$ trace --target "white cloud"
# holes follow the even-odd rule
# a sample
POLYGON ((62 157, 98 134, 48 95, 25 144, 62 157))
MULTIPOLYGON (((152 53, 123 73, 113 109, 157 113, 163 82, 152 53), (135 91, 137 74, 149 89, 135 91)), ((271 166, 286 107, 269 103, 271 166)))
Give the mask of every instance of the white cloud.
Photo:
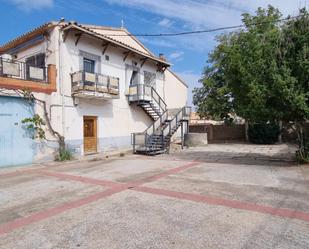
POLYGON ((232 9, 238 8, 242 10, 247 11, 253 12, 259 7, 266 7, 269 5, 271 5, 275 7, 280 9, 280 11, 285 15, 298 13, 297 12, 298 9, 307 5, 308 7, 308 0, 258 0, 254 1, 232 0, 215 0, 211 2, 215 2, 218 4, 228 8, 234 8, 232 9))
POLYGON ((173 23, 170 19, 166 18, 163 18, 158 24, 163 27, 167 28, 171 27, 173 23))
POLYGON ((184 52, 182 51, 175 51, 177 52, 173 52, 167 57, 171 60, 178 60, 182 59, 182 58, 184 54, 184 52))
POLYGON ((215 25, 219 23, 222 24, 228 22, 234 21, 234 20, 238 21, 240 19, 236 17, 238 17, 241 11, 230 11, 226 9, 225 10, 213 3, 188 0, 179 1, 173 0, 158 0, 154 1, 144 0, 106 0, 107 3, 125 6, 146 11, 160 15, 170 19, 173 18, 194 24, 195 25, 201 25, 206 26, 210 24, 215 25))
POLYGON ((254 1, 234 0, 210 0, 206 1, 194 0, 158 0, 154 1, 148 0, 105 0, 107 3, 130 7, 135 9, 139 9, 165 17, 167 19, 177 19, 191 24, 191 28, 216 27, 239 24, 241 19, 241 15, 244 11, 253 12, 260 6, 265 8, 269 4, 279 8, 284 14, 294 14, 298 8, 307 4, 305 0, 258 0, 254 1))
POLYGON ((34 10, 34 9, 49 8, 53 6, 53 0, 9 0, 9 2, 17 6, 19 9, 27 11, 34 10))
MULTIPOLYGON (((308 0, 257 0, 253 1, 235 0, 160 0, 153 1, 149 0, 105 0, 108 4, 123 6, 155 14, 163 18, 161 21, 163 25, 167 25, 172 21, 174 29, 177 25, 179 30, 175 29, 174 32, 214 28, 215 27, 220 27, 237 25, 241 24, 241 14, 245 12, 253 13, 259 6, 266 7, 270 4, 280 9, 284 15, 297 13, 297 9, 305 5, 308 5, 308 0)), ((215 35, 220 33, 209 33, 207 34, 203 34, 191 36, 181 36, 174 38, 167 38, 162 44, 162 46, 167 45, 168 41, 175 46, 176 45, 189 49, 203 52, 208 50, 216 43, 214 40, 215 35)), ((154 45, 155 42, 148 41, 154 45)))

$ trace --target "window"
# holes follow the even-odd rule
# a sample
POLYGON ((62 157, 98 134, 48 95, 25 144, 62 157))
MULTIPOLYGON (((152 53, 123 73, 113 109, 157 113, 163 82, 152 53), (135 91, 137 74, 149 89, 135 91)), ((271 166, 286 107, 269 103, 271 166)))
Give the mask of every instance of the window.
POLYGON ((151 72, 145 71, 144 72, 144 84, 147 86, 155 87, 156 81, 156 74, 151 72))
POLYGON ((37 54, 33 56, 27 58, 26 61, 26 65, 40 68, 44 68, 45 66, 45 54, 43 53, 39 53, 41 54, 37 54))
POLYGON ((26 66, 26 78, 29 79, 45 79, 45 55, 44 53, 40 53, 30 57, 26 58, 26 62, 25 60, 26 66), (41 70, 36 70, 39 68, 41 68, 41 70))
POLYGON ((84 71, 90 73, 94 73, 95 71, 95 61, 93 60, 89 60, 91 59, 84 58, 83 61, 83 65, 84 71))
POLYGON ((130 81, 130 85, 137 85, 138 83, 138 71, 137 70, 133 70, 132 75, 130 81))

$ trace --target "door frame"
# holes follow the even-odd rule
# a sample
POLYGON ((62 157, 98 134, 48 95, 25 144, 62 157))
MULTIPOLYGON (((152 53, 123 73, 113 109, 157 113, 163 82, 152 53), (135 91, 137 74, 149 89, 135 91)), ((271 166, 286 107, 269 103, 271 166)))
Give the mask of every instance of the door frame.
POLYGON ((84 153, 85 155, 90 154, 94 154, 98 152, 98 136, 97 125, 97 121, 98 117, 96 116, 83 116, 83 147, 84 153), (84 127, 85 123, 84 121, 88 119, 89 120, 93 120, 94 124, 94 129, 95 145, 95 150, 93 151, 86 151, 85 148, 85 140, 84 127))

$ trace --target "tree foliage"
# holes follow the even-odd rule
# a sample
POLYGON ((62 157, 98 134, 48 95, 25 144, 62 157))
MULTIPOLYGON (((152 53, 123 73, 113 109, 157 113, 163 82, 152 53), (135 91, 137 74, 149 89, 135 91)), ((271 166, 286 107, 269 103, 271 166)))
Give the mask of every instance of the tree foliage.
POLYGON ((205 69, 201 80, 203 87, 194 90, 194 103, 198 108, 198 113, 204 116, 209 116, 216 119, 230 118, 229 113, 236 113, 240 116, 251 121, 292 120, 303 120, 309 117, 309 90, 308 86, 309 78, 309 14, 304 8, 300 12, 301 17, 290 20, 283 24, 278 21, 282 16, 279 10, 270 6, 268 9, 259 8, 254 16, 247 14, 243 14, 243 22, 246 28, 237 32, 222 35, 218 37, 218 44, 214 51, 209 55, 209 64, 205 69))
POLYGON ((21 122, 24 124, 26 124, 26 128, 31 131, 33 131, 33 135, 32 138, 35 139, 39 139, 43 140, 46 139, 46 136, 44 128, 46 124, 45 123, 43 119, 38 114, 34 114, 32 117, 24 118, 21 122))
POLYGON ((197 106, 197 112, 202 116, 228 121, 233 113, 253 123, 287 121, 291 121, 300 124, 309 119, 309 12, 305 9, 301 9, 297 18, 290 17, 286 22, 280 22, 282 15, 278 9, 270 6, 266 9, 259 8, 253 16, 247 13, 242 15, 242 21, 245 27, 238 31, 222 35, 217 38, 218 44, 214 50, 209 54, 209 59, 201 80, 203 87, 194 89, 193 103, 197 106))

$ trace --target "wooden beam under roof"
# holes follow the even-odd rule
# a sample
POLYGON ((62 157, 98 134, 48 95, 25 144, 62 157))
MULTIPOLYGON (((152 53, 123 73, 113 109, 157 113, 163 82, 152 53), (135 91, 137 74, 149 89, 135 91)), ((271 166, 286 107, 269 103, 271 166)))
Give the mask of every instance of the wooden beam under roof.
POLYGON ((148 58, 146 57, 139 60, 143 61, 142 62, 141 65, 141 69, 145 63, 146 62, 148 58))
POLYGON ((75 37, 77 37, 75 43, 75 45, 76 47, 83 33, 81 32, 76 34, 75 33, 75 37))
POLYGON ((123 59, 124 63, 125 62, 131 51, 127 51, 123 53, 125 55, 123 59))
POLYGON ((100 34, 78 24, 70 23, 62 28, 62 30, 66 30, 73 29, 78 30, 88 35, 106 41, 104 42, 109 42, 111 45, 119 47, 126 50, 126 51, 130 51, 139 55, 143 57, 147 57, 150 60, 152 60, 158 63, 165 64, 168 68, 171 64, 167 62, 160 59, 150 54, 145 53, 138 50, 124 43, 102 34, 100 34))
POLYGON ((63 40, 63 42, 65 42, 68 36, 70 30, 65 30, 67 31, 64 31, 62 36, 63 40))
POLYGON ((102 55, 104 55, 110 43, 106 42, 108 43, 104 43, 102 44, 103 50, 102 51, 102 55))

